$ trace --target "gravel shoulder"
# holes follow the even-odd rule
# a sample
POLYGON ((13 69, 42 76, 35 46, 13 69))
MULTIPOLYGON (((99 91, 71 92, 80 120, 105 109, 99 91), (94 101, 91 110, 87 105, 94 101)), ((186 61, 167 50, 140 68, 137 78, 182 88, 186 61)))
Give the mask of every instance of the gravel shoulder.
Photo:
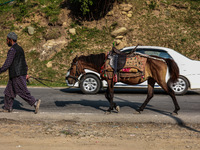
MULTIPOLYGON (((105 115, 93 114, 74 114, 52 113, 40 113, 36 115, 29 112, 15 112, 13 113, 1 113, 0 122, 0 149, 5 149, 14 150, 18 149, 27 150, 64 150, 68 149, 77 150, 83 150, 90 149, 97 150, 102 149, 107 150, 122 149, 131 150, 133 149, 144 150, 148 149, 153 150, 173 150, 171 149, 182 150, 186 149, 193 150, 200 150, 200 125, 198 121, 194 122, 190 122, 192 119, 184 120, 188 116, 180 115, 171 117, 159 115, 159 116, 154 115, 134 114, 130 115, 116 114, 105 115)), ((197 114, 196 119, 200 120, 197 114)))

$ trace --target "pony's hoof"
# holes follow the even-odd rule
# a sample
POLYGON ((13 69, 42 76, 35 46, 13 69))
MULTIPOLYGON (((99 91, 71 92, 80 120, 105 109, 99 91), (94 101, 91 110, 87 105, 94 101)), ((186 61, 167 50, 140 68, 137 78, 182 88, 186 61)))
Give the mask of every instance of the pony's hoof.
POLYGON ((138 108, 138 110, 137 110, 132 114, 141 114, 141 112, 138 108))
POLYGON ((120 107, 118 106, 117 105, 115 109, 118 111, 116 112, 120 112, 120 107))
POLYGON ((174 112, 170 113, 172 116, 177 116, 178 114, 178 112, 174 112))
POLYGON ((107 115, 111 114, 111 110, 106 110, 108 111, 105 111, 106 116, 107 115))

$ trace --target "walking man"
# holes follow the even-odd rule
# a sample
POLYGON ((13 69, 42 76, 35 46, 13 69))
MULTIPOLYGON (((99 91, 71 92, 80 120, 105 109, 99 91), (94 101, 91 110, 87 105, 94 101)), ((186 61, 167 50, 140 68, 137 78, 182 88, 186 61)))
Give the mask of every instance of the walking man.
POLYGON ((9 70, 9 80, 7 84, 7 86, 4 92, 5 95, 4 100, 4 105, 2 110, 0 111, 3 112, 12 112, 13 108, 14 97, 15 98, 17 94, 18 95, 28 103, 29 105, 34 106, 35 110, 35 114, 39 113, 38 112, 41 101, 42 100, 37 100, 32 96, 31 95, 27 88, 26 80, 28 77, 27 73, 28 69, 28 67, 25 58, 24 52, 22 48, 17 43, 17 36, 14 32, 10 32, 7 36, 7 45, 12 48, 10 48, 7 54, 7 57, 4 64, 3 65, 0 69, 0 75, 2 72, 6 72, 4 71, 9 70))

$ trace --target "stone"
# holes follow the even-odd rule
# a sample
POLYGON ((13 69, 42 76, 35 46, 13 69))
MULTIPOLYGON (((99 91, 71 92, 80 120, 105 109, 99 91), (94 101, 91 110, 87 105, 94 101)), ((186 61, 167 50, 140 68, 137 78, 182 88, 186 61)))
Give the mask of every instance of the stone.
POLYGON ((131 18, 133 15, 131 14, 127 14, 127 17, 131 18))
POLYGON ((119 45, 122 41, 118 39, 116 41, 115 39, 116 45, 119 45))
POLYGON ((70 30, 69 28, 69 33, 73 35, 77 34, 76 33, 76 29, 75 28, 71 28, 70 30))
POLYGON ((43 45, 42 46, 40 50, 40 60, 48 60, 52 58, 55 54, 61 51, 61 49, 65 47, 68 43, 68 41, 64 38, 58 38, 60 39, 55 39, 49 40, 43 45))
POLYGON ((133 14, 133 11, 128 11, 128 14, 133 14))
POLYGON ((123 36, 116 36, 118 37, 114 37, 117 39, 123 39, 123 36))
POLYGON ((130 4, 120 4, 120 9, 123 11, 127 12, 131 10, 133 6, 130 4))
POLYGON ((67 26, 67 22, 63 22, 62 26, 66 27, 67 26))
POLYGON ((30 26, 28 28, 28 33, 29 35, 33 35, 34 33, 34 28, 30 26))
POLYGON ((106 14, 109 16, 113 16, 114 15, 114 11, 110 11, 106 14))
POLYGON ((51 68, 53 63, 51 62, 53 61, 50 61, 46 64, 47 68, 51 68))
POLYGON ((121 36, 125 35, 128 31, 127 28, 123 27, 122 27, 118 29, 113 31, 112 33, 111 31, 111 35, 114 37, 121 36))
POLYGON ((123 11, 120 13, 123 15, 127 15, 127 12, 123 11))
POLYGON ((117 49, 121 49, 125 47, 127 47, 127 42, 125 41, 121 41, 116 47, 117 49))

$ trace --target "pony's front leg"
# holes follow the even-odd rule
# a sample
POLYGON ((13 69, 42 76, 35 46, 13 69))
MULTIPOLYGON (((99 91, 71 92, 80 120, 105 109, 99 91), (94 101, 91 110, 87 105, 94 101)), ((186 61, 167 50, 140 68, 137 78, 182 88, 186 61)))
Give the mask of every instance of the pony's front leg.
POLYGON ((114 104, 110 101, 114 101, 111 99, 113 99, 113 95, 111 91, 109 90, 109 86, 106 91, 105 96, 108 101, 110 105, 109 109, 106 111, 106 115, 107 113, 111 113, 112 109, 113 111, 114 104))
POLYGON ((111 80, 109 80, 107 81, 108 85, 105 95, 105 96, 109 102, 110 104, 110 106, 106 113, 111 113, 111 112, 114 108, 119 112, 120 111, 120 107, 116 105, 117 104, 113 102, 114 94, 114 82, 111 80))
POLYGON ((143 104, 141 105, 139 109, 137 109, 137 112, 141 113, 141 111, 143 111, 146 106, 153 96, 154 94, 154 90, 155 80, 153 78, 149 78, 148 81, 148 92, 147 97, 143 104))

